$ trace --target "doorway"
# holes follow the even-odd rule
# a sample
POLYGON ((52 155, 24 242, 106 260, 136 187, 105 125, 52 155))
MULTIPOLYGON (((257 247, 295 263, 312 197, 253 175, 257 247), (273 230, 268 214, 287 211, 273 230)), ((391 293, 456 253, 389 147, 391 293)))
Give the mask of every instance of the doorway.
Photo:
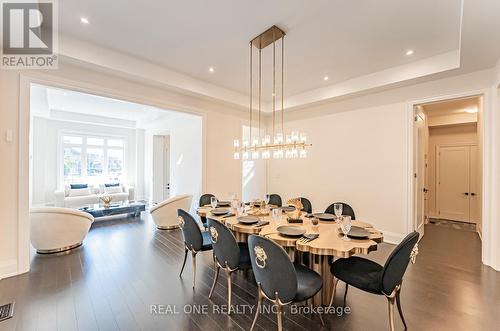
POLYGON ((423 235, 427 224, 434 226, 444 226, 460 230, 475 231, 481 236, 482 226, 481 213, 482 171, 482 96, 477 96, 467 97, 421 104, 414 106, 414 161, 415 213, 417 230, 423 235))
POLYGON ((170 135, 154 135, 153 140, 153 203, 156 204, 168 199, 170 195, 170 135))

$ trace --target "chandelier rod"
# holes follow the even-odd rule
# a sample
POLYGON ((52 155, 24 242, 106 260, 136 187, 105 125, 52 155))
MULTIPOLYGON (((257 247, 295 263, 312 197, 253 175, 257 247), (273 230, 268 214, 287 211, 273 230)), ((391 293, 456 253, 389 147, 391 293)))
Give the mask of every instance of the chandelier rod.
MULTIPOLYGON (((259 48, 259 109, 258 122, 259 120, 258 127, 258 135, 260 138, 261 134, 261 104, 262 84, 262 65, 261 58, 262 50, 263 49, 259 48)), ((260 42, 261 44, 261 40, 260 38, 260 42)))
POLYGON ((283 35, 281 39, 282 40, 281 55, 281 105, 281 129, 284 140, 284 42, 285 36, 283 35))
POLYGON ((250 140, 250 144, 252 140, 252 110, 253 104, 252 106, 253 98, 253 61, 252 63, 253 57, 252 46, 252 42, 250 42, 250 88, 250 92, 249 113, 249 120, 250 140))
POLYGON ((273 129, 273 140, 275 136, 275 115, 276 105, 275 107, 276 101, 276 69, 275 42, 275 31, 273 28, 273 86, 272 99, 272 103, 273 129))

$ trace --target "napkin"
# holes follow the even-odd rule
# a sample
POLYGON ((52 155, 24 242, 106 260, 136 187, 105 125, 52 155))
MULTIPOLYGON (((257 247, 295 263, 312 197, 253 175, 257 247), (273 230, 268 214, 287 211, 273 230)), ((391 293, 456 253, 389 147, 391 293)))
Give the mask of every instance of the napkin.
POLYGON ((269 221, 262 220, 258 220, 260 221, 256 223, 255 226, 258 227, 264 226, 269 224, 269 221))
POLYGON ((309 239, 309 240, 313 240, 319 237, 319 234, 317 233, 312 233, 310 234, 304 234, 303 237, 309 239))

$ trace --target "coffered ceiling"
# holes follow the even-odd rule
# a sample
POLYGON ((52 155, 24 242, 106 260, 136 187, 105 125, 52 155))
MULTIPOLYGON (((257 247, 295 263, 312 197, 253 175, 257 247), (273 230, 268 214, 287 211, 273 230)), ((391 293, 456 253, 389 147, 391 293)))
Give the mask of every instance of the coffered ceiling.
MULTIPOLYGON (((264 0, 242 1, 226 0, 208 1, 204 0, 174 1, 65 0, 60 2, 60 29, 63 55, 118 70, 130 70, 141 76, 190 92, 242 105, 246 104, 248 89, 248 41, 275 23, 287 33, 285 47, 285 94, 291 101, 286 105, 295 106, 409 80, 456 69, 475 70, 494 66, 500 54, 500 16, 499 1, 490 0, 422 0, 417 1, 405 0, 320 0, 316 1, 296 0, 264 0), (81 23, 81 18, 87 18, 88 24, 81 23), (135 65, 125 64, 133 59, 135 65), (89 44, 95 50, 91 55, 89 44)), ((263 66, 270 68, 270 50, 265 50, 263 66)), ((265 96, 267 101, 270 96, 269 92, 265 96)))

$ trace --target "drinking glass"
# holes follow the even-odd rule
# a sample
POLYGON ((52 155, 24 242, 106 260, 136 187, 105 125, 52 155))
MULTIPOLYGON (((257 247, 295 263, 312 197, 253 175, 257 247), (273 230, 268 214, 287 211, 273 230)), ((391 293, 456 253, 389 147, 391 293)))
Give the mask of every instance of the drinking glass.
POLYGON ((342 239, 346 241, 350 241, 350 239, 347 235, 349 232, 351 228, 351 216, 347 216, 341 216, 340 226, 342 231, 344 235, 342 239))
POLYGON ((275 208, 273 209, 272 210, 272 218, 278 226, 280 224, 281 220, 282 212, 280 208, 275 208))
POLYGON ((218 202, 216 197, 211 197, 211 206, 212 208, 216 208, 218 203, 218 202))
POLYGON ((244 213, 245 208, 245 204, 242 202, 238 202, 237 206, 237 210, 238 216, 242 216, 244 213))
POLYGON ((337 222, 339 219, 341 215, 342 217, 343 207, 342 203, 335 203, 334 206, 334 211, 336 218, 337 222))

